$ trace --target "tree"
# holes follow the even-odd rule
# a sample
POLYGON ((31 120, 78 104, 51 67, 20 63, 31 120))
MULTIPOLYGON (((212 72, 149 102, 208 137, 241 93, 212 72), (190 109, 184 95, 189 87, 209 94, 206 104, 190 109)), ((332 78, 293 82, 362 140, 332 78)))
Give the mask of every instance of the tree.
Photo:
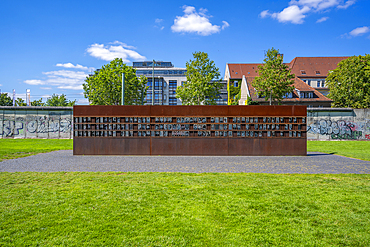
POLYGON ((31 106, 45 106, 45 103, 42 102, 42 98, 38 99, 40 100, 35 100, 31 102, 31 106))
POLYGON ((146 95, 147 85, 147 79, 145 76, 137 77, 135 69, 123 63, 122 59, 116 58, 108 64, 103 66, 100 70, 95 71, 94 75, 87 77, 83 85, 84 95, 89 101, 91 105, 121 105, 122 85, 122 73, 124 73, 125 105, 141 105, 146 95))
POLYGON ((266 102, 268 99, 271 106, 272 101, 276 101, 280 104, 283 98, 289 93, 293 92, 294 88, 292 85, 294 82, 294 76, 289 69, 283 62, 283 57, 279 55, 279 51, 273 48, 268 50, 264 60, 264 64, 258 66, 259 76, 254 79, 252 86, 256 89, 256 93, 261 97, 265 97, 266 102))
POLYGON ((7 93, 0 93, 0 106, 13 106, 13 102, 11 98, 12 97, 9 97, 7 93))
POLYGON ((238 82, 237 86, 233 85, 235 84, 231 82, 228 83, 228 95, 229 93, 228 102, 229 100, 228 104, 231 105, 238 105, 241 97, 241 80, 238 80, 238 82))
POLYGON ((25 101, 21 98, 17 98, 15 101, 15 106, 26 106, 27 105, 25 101))
POLYGON ((67 100, 66 95, 63 94, 59 96, 55 94, 54 94, 49 98, 48 98, 46 102, 46 106, 71 106, 75 105, 76 101, 76 100, 73 101, 67 100))
POLYGON ((219 97, 220 90, 222 87, 221 83, 217 80, 220 75, 219 69, 215 66, 214 61, 210 60, 207 53, 203 52, 195 52, 193 54, 194 60, 190 60, 189 62, 186 62, 186 67, 187 71, 186 74, 187 80, 182 86, 177 88, 176 93, 176 97, 180 99, 183 105, 215 105, 216 101, 219 97))
POLYGON ((259 105, 259 102, 257 101, 253 101, 251 97, 249 96, 247 96, 247 101, 246 105, 259 105))
POLYGON ((337 68, 330 72, 326 80, 327 87, 329 88, 329 92, 328 97, 333 100, 332 107, 370 108, 370 55, 368 54, 364 56, 354 56, 342 61, 338 64, 337 68))

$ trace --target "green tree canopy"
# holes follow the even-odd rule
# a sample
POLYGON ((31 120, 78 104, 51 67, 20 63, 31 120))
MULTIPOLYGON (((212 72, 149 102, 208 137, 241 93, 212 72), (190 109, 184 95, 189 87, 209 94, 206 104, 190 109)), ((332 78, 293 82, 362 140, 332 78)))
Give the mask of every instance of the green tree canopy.
POLYGON ((15 105, 18 106, 26 106, 27 105, 25 101, 21 98, 17 98, 15 101, 15 105))
POLYGON ((11 97, 9 97, 7 93, 0 93, 0 106, 13 106, 13 102, 11 97))
POLYGON ((218 79, 220 75, 219 69, 215 65, 214 61, 210 60, 207 53, 203 52, 195 52, 193 54, 194 60, 190 60, 189 62, 186 62, 186 67, 187 71, 186 74, 187 80, 182 86, 177 88, 176 93, 176 97, 180 99, 183 105, 215 105, 222 87, 221 83, 214 79, 218 79))
POLYGON ((146 98, 147 83, 147 79, 145 76, 137 77, 135 69, 123 63, 122 59, 116 58, 108 64, 103 66, 100 70, 95 71, 94 75, 87 77, 83 85, 84 95, 89 101, 91 105, 121 105, 122 85, 122 73, 124 73, 125 101, 125 105, 142 105, 142 99, 146 98))
POLYGON ((294 76, 289 69, 283 62, 283 57, 279 55, 279 51, 273 48, 272 48, 267 51, 264 61, 264 64, 259 66, 258 67, 259 76, 254 79, 252 86, 256 89, 256 93, 261 97, 265 97, 265 100, 270 102, 271 106, 272 101, 276 101, 280 104, 283 98, 289 93, 293 92, 294 88, 292 85, 294 82, 294 76))
POLYGON ((234 85, 234 81, 230 81, 228 85, 228 93, 229 95, 228 100, 228 104, 231 105, 238 105, 241 97, 241 80, 238 80, 238 85, 236 86, 234 85))
POLYGON ((54 94, 49 98, 48 98, 45 105, 48 106, 71 106, 75 105, 76 101, 76 100, 73 101, 67 100, 66 95, 63 94, 59 96, 59 95, 54 94))
POLYGON ((45 103, 42 102, 42 98, 38 99, 40 100, 35 100, 31 102, 31 106, 45 106, 45 103))
POLYGON ((342 61, 338 64, 337 68, 332 71, 330 71, 328 76, 326 79, 326 84, 329 89, 328 97, 333 100, 332 107, 370 108, 370 55, 368 54, 364 56, 354 56, 342 61))

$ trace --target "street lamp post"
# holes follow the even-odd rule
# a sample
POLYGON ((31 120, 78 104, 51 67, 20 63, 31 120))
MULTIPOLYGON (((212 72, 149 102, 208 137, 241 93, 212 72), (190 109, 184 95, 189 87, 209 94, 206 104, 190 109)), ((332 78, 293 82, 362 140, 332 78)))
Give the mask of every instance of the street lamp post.
POLYGON ((124 73, 122 73, 122 94, 121 101, 121 105, 124 105, 125 103, 124 97, 125 93, 124 80, 124 73))
POLYGON ((153 58, 152 67, 152 105, 154 105, 154 67, 155 61, 153 58))

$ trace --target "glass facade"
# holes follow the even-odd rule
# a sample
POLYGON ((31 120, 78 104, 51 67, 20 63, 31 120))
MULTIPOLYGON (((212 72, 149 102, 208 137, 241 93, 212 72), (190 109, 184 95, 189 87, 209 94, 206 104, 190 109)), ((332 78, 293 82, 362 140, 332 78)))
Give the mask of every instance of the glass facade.
POLYGON ((175 97, 169 97, 169 105, 177 105, 177 98, 175 97))
MULTIPOLYGON (((184 76, 186 72, 186 70, 154 70, 154 76, 159 75, 169 75, 174 76, 172 75, 179 76, 184 76)), ((138 69, 137 68, 136 73, 137 76, 144 75, 148 77, 148 76, 152 76, 153 72, 153 71, 148 69, 146 70, 142 70, 138 69)))

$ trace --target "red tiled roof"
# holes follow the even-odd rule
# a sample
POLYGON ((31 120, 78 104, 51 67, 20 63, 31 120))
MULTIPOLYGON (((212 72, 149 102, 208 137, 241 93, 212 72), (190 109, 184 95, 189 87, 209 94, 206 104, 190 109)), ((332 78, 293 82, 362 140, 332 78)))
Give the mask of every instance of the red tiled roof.
MULTIPOLYGON (((315 78, 323 78, 327 77, 328 71, 336 68, 338 63, 343 60, 349 57, 296 57, 289 63, 285 63, 291 70, 293 74, 299 77, 315 78), (303 70, 306 74, 301 74, 303 70)), ((228 64, 230 76, 230 79, 241 79, 244 74, 247 77, 253 77, 258 76, 258 66, 264 64, 255 63, 250 64, 228 64)))
MULTIPOLYGON (((299 97, 296 90, 293 91, 293 97, 291 98, 287 98, 283 99, 283 102, 293 102, 291 101, 298 102, 331 102, 331 100, 323 95, 319 92, 310 86, 305 83, 300 79, 297 77, 295 77, 293 86, 297 89, 302 92, 313 92, 314 96, 313 98, 299 98, 299 97)), ((248 89, 251 95, 252 100, 257 101, 265 101, 265 98, 258 98, 256 94, 255 95, 256 90, 255 89, 252 85, 252 81, 253 81, 255 77, 246 77, 246 78, 248 89)))
POLYGON ((339 62, 348 58, 349 57, 295 57, 288 65, 291 70, 293 74, 299 77, 327 77, 329 70, 334 70, 337 66, 339 62))
POLYGON ((254 76, 252 77, 258 76, 258 71, 257 73, 258 67, 258 65, 262 65, 263 64, 259 64, 255 63, 257 64, 228 64, 229 68, 230 75, 230 79, 241 79, 244 74, 247 77, 254 76))

